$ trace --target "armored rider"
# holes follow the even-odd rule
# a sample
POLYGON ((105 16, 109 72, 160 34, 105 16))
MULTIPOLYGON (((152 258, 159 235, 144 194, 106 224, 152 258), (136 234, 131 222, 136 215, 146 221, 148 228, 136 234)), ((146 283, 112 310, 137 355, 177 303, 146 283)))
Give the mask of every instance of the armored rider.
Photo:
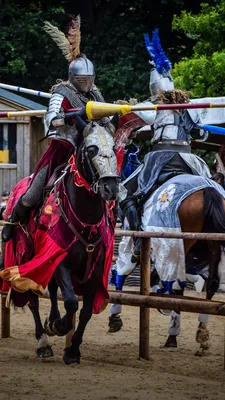
MULTIPOLYGON (((20 222, 26 220, 30 213, 43 199, 43 191, 49 181, 50 177, 52 182, 57 179, 57 174, 53 175, 54 171, 60 170, 59 173, 66 162, 70 154, 75 151, 77 138, 77 130, 73 122, 76 113, 70 113, 66 114, 69 109, 74 108, 82 109, 80 113, 84 112, 86 103, 91 100, 103 102, 104 100, 101 94, 94 85, 95 75, 94 67, 92 63, 84 54, 80 53, 80 16, 73 17, 68 28, 68 34, 64 35, 59 29, 48 22, 45 22, 44 29, 53 39, 61 50, 68 61, 69 65, 68 74, 68 81, 61 82, 53 86, 52 93, 45 119, 48 130, 47 137, 53 137, 47 149, 39 161, 34 173, 31 178, 27 191, 21 196, 13 210, 12 214, 8 218, 8 222, 20 222)), ((13 224, 7 224, 4 228, 2 234, 3 241, 7 241, 11 238, 14 226, 13 224)), ((105 120, 98 122, 104 124, 105 120)))
MULTIPOLYGON (((188 110, 163 110, 157 111, 155 120, 153 126, 154 133, 151 141, 152 151, 145 155, 143 167, 138 176, 138 188, 135 194, 128 196, 120 205, 133 230, 139 230, 140 226, 140 218, 133 217, 137 214, 137 209, 141 210, 142 206, 153 191, 165 182, 174 176, 180 174, 185 174, 200 175, 209 178, 211 175, 208 166, 201 158, 196 155, 191 153, 191 139, 196 139, 207 140, 208 132, 196 128, 196 124, 200 124, 200 117, 198 111, 194 109, 188 110)), ((170 73, 171 64, 163 51, 158 34, 157 28, 153 33, 151 42, 148 34, 144 35, 145 39, 146 48, 152 59, 150 63, 152 66, 150 73, 150 83, 151 101, 157 104, 162 103, 164 104, 189 103, 188 93, 174 88, 174 82, 170 73)))

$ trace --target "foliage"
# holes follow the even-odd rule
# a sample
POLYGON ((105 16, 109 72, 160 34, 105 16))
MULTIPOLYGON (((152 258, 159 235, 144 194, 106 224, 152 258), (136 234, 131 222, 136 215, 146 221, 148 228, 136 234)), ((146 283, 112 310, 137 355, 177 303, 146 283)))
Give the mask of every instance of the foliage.
POLYGON ((196 97, 217 96, 223 96, 225 91, 225 40, 224 36, 225 22, 225 0, 218 0, 213 5, 207 4, 202 4, 200 13, 196 15, 184 10, 180 16, 175 15, 173 21, 173 29, 183 31, 190 41, 194 42, 193 49, 193 55, 189 58, 184 58, 174 66, 172 73, 177 87, 190 91, 191 95, 196 97))
POLYGON ((5 83, 24 86, 30 88, 47 91, 52 84, 51 70, 47 66, 51 64, 51 60, 54 59, 54 70, 53 75, 56 74, 60 77, 62 76, 62 65, 65 72, 67 68, 66 63, 58 50, 51 42, 42 28, 44 19, 53 20, 57 23, 64 15, 64 10, 60 7, 45 8, 43 4, 37 3, 33 4, 29 2, 22 9, 17 6, 16 1, 11 1, 11 4, 6 4, 0 10, 1 37, 0 48, 0 66, 1 81, 5 83))
MULTIPOLYGON (((144 47, 143 32, 151 33, 154 28, 158 27, 163 46, 173 64, 186 52, 185 37, 182 46, 178 45, 181 41, 180 35, 171 32, 171 25, 174 12, 179 13, 185 6, 185 0, 160 0, 156 3, 145 0, 79 0, 75 2, 71 0, 44 0, 31 1, 25 0, 6 0, 1 3, 0 16, 1 32, 0 53, 0 76, 1 82, 47 91, 55 82, 57 78, 67 79, 67 64, 59 49, 42 29, 44 20, 48 20, 65 32, 67 13, 76 14, 81 13, 82 21, 82 50, 95 64, 97 75, 96 82, 107 101, 111 101, 123 98, 135 97, 139 100, 146 99, 149 95, 148 83, 149 77, 148 56, 144 47)), ((194 7, 195 12, 199 6, 200 0, 196 0, 194 7)))

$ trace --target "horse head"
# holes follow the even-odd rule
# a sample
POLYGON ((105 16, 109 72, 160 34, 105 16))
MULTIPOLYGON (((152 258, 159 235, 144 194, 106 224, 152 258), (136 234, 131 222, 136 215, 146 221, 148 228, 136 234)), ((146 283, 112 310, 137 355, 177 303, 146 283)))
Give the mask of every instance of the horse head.
POLYGON ((115 133, 118 126, 118 115, 115 115, 111 121, 105 126, 101 126, 96 122, 93 121, 87 124, 79 118, 77 119, 76 124, 80 137, 80 138, 77 150, 77 168, 79 172, 91 185, 94 194, 99 192, 103 200, 116 200, 119 189, 119 178, 117 172, 117 161, 114 140, 115 133))

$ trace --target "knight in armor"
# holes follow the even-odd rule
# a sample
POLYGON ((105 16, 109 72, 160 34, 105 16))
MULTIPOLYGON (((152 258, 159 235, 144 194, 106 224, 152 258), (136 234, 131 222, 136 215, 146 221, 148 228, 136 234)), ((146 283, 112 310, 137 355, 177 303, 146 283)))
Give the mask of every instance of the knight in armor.
MULTIPOLYGON (((195 125, 201 123, 199 114, 197 110, 193 109, 191 110, 161 110, 157 111, 155 120, 153 125, 154 133, 153 137, 151 141, 152 147, 152 151, 146 154, 143 167, 138 176, 138 188, 135 194, 127 197, 121 204, 124 213, 127 217, 133 230, 140 230, 140 218, 134 218, 138 208, 141 213, 142 206, 150 195, 162 184, 174 176, 181 174, 187 174, 198 175, 210 178, 211 174, 207 165, 201 158, 196 155, 191 153, 191 139, 207 140, 208 131, 197 129, 195 125)), ((170 73, 171 64, 163 51, 158 34, 157 28, 153 33, 151 42, 148 34, 144 35, 147 50, 151 57, 150 85, 151 101, 156 104, 186 103, 190 102, 186 91, 174 89, 174 82, 170 73)))
MULTIPOLYGON (((44 189, 51 178, 51 184, 53 185, 58 176, 69 157, 76 150, 76 142, 78 137, 76 128, 73 123, 77 113, 72 112, 67 113, 68 109, 75 108, 82 109, 78 114, 82 116, 85 112, 86 103, 91 100, 101 102, 105 101, 101 94, 94 85, 95 76, 95 72, 93 64, 84 54, 80 53, 80 16, 73 17, 68 28, 68 34, 64 35, 59 29, 48 22, 45 22, 44 29, 52 38, 61 50, 68 61, 69 65, 68 74, 68 81, 61 82, 53 86, 52 93, 45 119, 48 130, 47 137, 53 137, 47 149, 41 158, 30 180, 30 184, 26 193, 21 196, 14 209, 12 214, 7 221, 13 223, 5 225, 2 234, 3 241, 7 241, 11 238, 15 222, 22 222, 26 220, 34 208, 40 204, 43 199, 44 193, 44 189)), ((104 119, 98 122, 103 124, 107 121, 104 119)))

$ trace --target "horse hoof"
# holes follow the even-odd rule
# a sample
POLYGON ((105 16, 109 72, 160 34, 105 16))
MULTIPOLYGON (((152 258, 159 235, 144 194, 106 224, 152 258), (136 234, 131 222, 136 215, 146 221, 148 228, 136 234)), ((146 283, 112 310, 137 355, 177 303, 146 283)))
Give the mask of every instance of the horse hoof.
POLYGON ((54 356, 53 350, 52 350, 51 346, 47 345, 46 347, 42 347, 36 350, 37 356, 40 359, 52 357, 54 356))
POLYGON ((78 355, 79 356, 73 357, 75 358, 72 358, 65 353, 67 353, 67 349, 65 349, 63 357, 63 360, 66 365, 75 364, 80 364, 80 356, 81 358, 80 351, 78 355))
POLYGON ((140 254, 138 254, 132 253, 131 260, 132 263, 137 263, 138 266, 140 263, 140 254))
POLYGON ((195 356, 200 357, 208 356, 206 355, 209 353, 205 350, 201 348, 195 352, 195 356))
POLYGON ((113 333, 117 332, 122 329, 123 323, 121 317, 120 318, 119 314, 112 314, 109 318, 109 327, 108 331, 109 333, 113 333))
POLYGON ((47 317, 44 323, 44 327, 45 331, 48 336, 54 336, 56 335, 55 331, 51 328, 53 328, 52 324, 48 318, 47 317))
POLYGON ((72 329, 72 325, 70 328, 66 327, 68 328, 63 331, 61 331, 59 327, 57 325, 57 320, 53 322, 52 327, 53 330, 55 335, 59 336, 60 337, 67 335, 67 333, 72 329))
POLYGON ((167 339, 166 344, 165 342, 164 348, 177 348, 177 341, 176 336, 172 335, 170 335, 167 339))

